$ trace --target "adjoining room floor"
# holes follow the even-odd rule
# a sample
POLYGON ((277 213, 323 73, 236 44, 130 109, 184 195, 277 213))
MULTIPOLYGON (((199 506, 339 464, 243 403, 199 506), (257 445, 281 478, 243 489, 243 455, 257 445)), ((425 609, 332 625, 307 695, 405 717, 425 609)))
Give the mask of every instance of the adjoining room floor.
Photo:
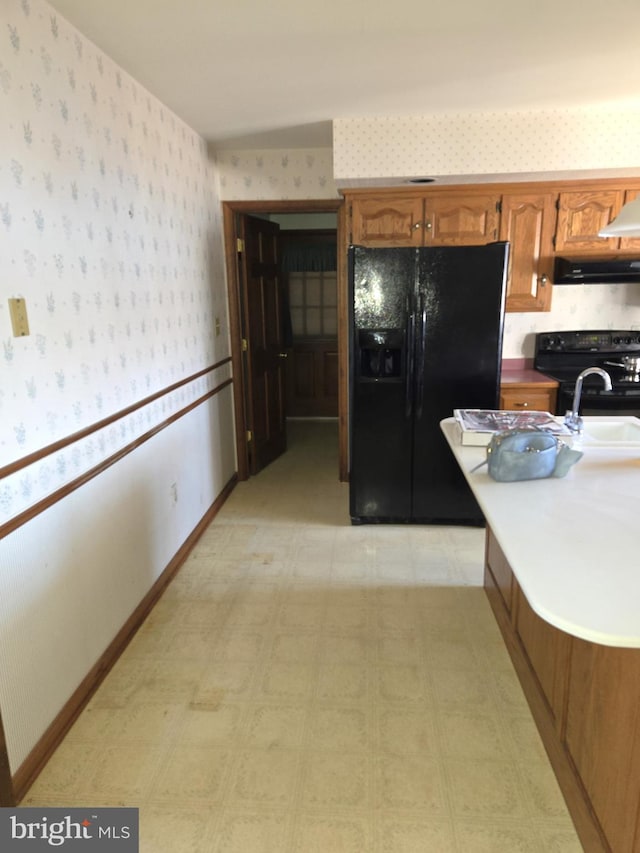
POLYGON ((347 485, 337 482, 337 425, 331 421, 289 423, 290 450, 268 468, 236 489, 26 797, 22 806, 139 806, 142 852, 149 853, 428 853, 576 853, 582 850, 481 586, 484 531, 471 528, 415 526, 350 526, 347 485))

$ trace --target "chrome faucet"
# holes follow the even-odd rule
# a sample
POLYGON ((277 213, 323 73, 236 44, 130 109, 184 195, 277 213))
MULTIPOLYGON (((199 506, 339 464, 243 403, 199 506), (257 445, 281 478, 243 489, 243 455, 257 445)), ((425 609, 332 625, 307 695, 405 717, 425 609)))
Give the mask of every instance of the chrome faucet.
POLYGON ((582 371, 578 376, 576 380, 573 402, 571 411, 567 411, 564 420, 565 425, 574 433, 581 433, 583 428, 583 423, 582 419, 579 415, 579 410, 583 381, 586 376, 594 374, 600 376, 603 380, 606 391, 612 391, 612 386, 611 377, 607 371, 598 367, 591 367, 582 371))

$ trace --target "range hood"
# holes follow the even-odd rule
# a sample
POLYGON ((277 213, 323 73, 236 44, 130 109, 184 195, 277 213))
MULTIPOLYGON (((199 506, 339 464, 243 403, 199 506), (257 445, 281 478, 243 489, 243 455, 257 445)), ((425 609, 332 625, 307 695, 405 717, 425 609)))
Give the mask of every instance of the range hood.
POLYGON ((556 257, 554 268, 554 285, 573 284, 599 284, 640 282, 640 259, 604 259, 572 260, 556 257))

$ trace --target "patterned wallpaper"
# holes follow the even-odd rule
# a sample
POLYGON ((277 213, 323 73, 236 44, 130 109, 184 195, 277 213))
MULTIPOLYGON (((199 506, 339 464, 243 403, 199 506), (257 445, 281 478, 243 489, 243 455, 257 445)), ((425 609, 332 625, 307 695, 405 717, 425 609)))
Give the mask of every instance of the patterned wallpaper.
POLYGON ((287 200, 336 198, 339 194, 333 176, 332 150, 325 148, 310 149, 269 149, 237 151, 224 150, 216 153, 216 164, 219 170, 221 198, 225 200, 251 200, 278 199, 287 200))
POLYGON ((503 358, 532 358, 534 354, 534 335, 538 332, 564 330, 597 329, 640 329, 640 284, 582 285, 554 286, 551 312, 507 313, 505 317, 503 358))
POLYGON ((470 176, 521 175, 520 179, 533 179, 536 174, 568 174, 577 170, 598 175, 614 170, 618 174, 640 174, 638 158, 638 140, 640 136, 640 102, 628 105, 513 112, 501 112, 337 119, 333 123, 334 157, 334 177, 340 186, 356 185, 363 180, 435 175, 450 176, 470 176))
MULTIPOLYGON (((220 212, 216 175, 203 140, 41 0, 3 0, 0 12, 0 230, 2 245, 0 264, 0 466, 81 429, 229 355, 220 212), (13 338, 8 308, 9 297, 25 297, 31 335, 13 338), (215 335, 215 318, 220 320, 220 335, 215 335)), ((205 390, 207 379, 190 386, 46 462, 0 482, 0 522, 93 464, 205 390)))

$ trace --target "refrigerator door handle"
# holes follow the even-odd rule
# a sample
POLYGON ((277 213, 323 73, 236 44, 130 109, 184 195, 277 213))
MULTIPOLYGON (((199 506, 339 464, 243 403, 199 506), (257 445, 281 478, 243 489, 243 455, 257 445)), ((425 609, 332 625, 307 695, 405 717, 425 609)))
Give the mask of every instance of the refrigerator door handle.
POLYGON ((408 420, 412 417, 413 409, 413 385, 414 363, 415 341, 415 331, 416 319, 414 311, 408 312, 407 327, 407 341, 405 350, 407 362, 406 366, 405 389, 405 416, 408 420))
POLYGON ((427 309, 424 294, 421 294, 419 302, 420 310, 420 326, 419 333, 418 352, 416 368, 417 392, 416 416, 418 419, 422 417, 424 392, 424 371, 425 365, 426 343, 427 309))

